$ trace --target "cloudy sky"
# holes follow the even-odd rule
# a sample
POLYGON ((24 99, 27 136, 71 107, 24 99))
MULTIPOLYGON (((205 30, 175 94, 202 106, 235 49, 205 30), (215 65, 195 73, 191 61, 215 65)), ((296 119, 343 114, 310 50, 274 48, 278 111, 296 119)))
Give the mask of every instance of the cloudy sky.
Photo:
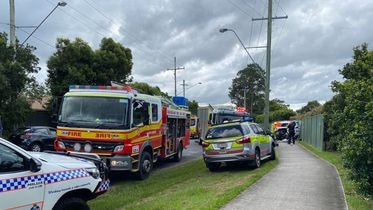
MULTIPOLYGON (((66 0, 67 5, 56 10, 27 42, 37 48, 36 54, 40 59, 40 65, 43 69, 37 76, 41 83, 47 79, 46 62, 55 50, 54 46, 57 36, 73 39, 79 37, 86 40, 95 50, 103 37, 110 37, 132 50, 134 64, 132 72, 135 81, 148 83, 153 86, 158 86, 170 95, 174 95, 174 80, 173 71, 167 71, 167 68, 173 68, 175 55, 177 59, 177 66, 186 68, 177 72, 177 83, 178 95, 182 95, 182 80, 186 80, 186 97, 203 103, 222 104, 229 102, 228 89, 237 72, 245 67, 251 61, 233 32, 219 33, 220 28, 234 29, 245 46, 266 46, 266 21, 252 21, 252 18, 265 17, 267 13, 267 0, 104 0, 66 0)), ((298 109, 309 101, 316 100, 323 102, 329 100, 333 95, 330 89, 330 81, 342 79, 337 71, 346 63, 351 61, 353 47, 365 42, 371 47, 373 43, 373 2, 369 0, 273 0, 273 16, 283 16, 288 15, 288 19, 273 20, 272 32, 271 91, 270 98, 282 99, 294 109, 298 109)), ((57 4, 58 0, 15 0, 16 26, 37 26, 57 4)), ((0 30, 9 33, 9 0, 0 0, 0 30)), ((255 61, 265 69, 265 49, 248 49, 255 61)), ((21 42, 26 38, 33 28, 17 28, 16 35, 21 42)))

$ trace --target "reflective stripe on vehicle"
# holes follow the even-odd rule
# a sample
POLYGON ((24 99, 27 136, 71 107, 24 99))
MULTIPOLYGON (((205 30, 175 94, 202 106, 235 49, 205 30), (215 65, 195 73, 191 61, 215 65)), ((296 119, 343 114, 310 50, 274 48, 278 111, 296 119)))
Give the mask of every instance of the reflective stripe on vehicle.
POLYGON ((50 173, 34 175, 30 176, 10 178, 8 179, 4 179, 0 180, 0 193, 6 192, 23 189, 30 186, 34 185, 43 184, 51 184, 59 182, 64 181, 80 178, 82 178, 90 176, 88 172, 84 169, 72 169, 74 170, 61 171, 50 173))

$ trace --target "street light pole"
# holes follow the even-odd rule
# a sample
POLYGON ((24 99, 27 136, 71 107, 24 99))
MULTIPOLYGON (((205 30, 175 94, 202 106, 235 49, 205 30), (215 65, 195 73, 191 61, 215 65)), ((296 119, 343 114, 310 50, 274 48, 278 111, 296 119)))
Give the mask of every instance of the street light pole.
POLYGON ((265 131, 270 129, 269 124, 269 104, 270 84, 270 70, 271 50, 271 41, 272 21, 272 0, 268 0, 268 9, 267 36, 267 42, 266 61, 266 70, 265 89, 265 99, 264 118, 264 127, 265 131))
POLYGON ((246 105, 246 94, 247 90, 245 87, 244 92, 244 104, 245 112, 247 110, 246 105))
POLYGON ((11 44, 14 48, 15 49, 16 42, 15 35, 15 13, 14 0, 9 0, 10 12, 10 46, 11 44))
POLYGON ((46 20, 57 8, 57 7, 61 6, 63 7, 67 5, 67 3, 63 1, 59 2, 58 2, 56 6, 53 9, 42 21, 29 35, 22 43, 21 46, 23 46, 26 42, 34 33, 46 20))
POLYGON ((246 52, 254 64, 255 64, 255 62, 251 55, 250 54, 245 46, 242 42, 238 35, 237 34, 233 29, 222 28, 218 30, 220 31, 219 32, 223 33, 227 31, 229 31, 233 32, 239 41, 246 52))

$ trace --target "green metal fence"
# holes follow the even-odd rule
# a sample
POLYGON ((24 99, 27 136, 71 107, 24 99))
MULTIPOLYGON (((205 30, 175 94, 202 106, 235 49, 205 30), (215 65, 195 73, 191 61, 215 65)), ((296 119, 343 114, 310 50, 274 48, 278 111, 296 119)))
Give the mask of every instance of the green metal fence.
POLYGON ((323 115, 316 115, 314 116, 306 117, 301 120, 302 121, 301 128, 301 139, 305 142, 323 151, 325 149, 324 142, 324 119, 323 115))

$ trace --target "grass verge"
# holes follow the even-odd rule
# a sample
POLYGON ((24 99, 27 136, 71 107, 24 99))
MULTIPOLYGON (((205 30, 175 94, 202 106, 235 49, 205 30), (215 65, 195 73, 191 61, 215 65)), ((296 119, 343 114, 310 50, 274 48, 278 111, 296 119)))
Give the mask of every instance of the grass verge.
POLYGON ((93 209, 153 209, 218 209, 223 206, 270 171, 278 164, 278 160, 272 161, 265 161, 259 169, 247 169, 247 167, 226 167, 217 172, 210 172, 205 166, 202 159, 198 159, 179 166, 156 171, 146 180, 142 181, 128 180, 124 180, 111 186, 108 192, 89 202, 89 206, 93 209))
POLYGON ((341 178, 345 193, 348 206, 350 210, 373 210, 373 201, 372 197, 365 197, 362 195, 357 193, 357 188, 353 181, 349 178, 348 173, 348 169, 344 168, 342 164, 342 161, 340 153, 336 152, 321 151, 312 146, 301 141, 300 144, 313 153, 319 157, 325 160, 334 165, 337 169, 341 178))

